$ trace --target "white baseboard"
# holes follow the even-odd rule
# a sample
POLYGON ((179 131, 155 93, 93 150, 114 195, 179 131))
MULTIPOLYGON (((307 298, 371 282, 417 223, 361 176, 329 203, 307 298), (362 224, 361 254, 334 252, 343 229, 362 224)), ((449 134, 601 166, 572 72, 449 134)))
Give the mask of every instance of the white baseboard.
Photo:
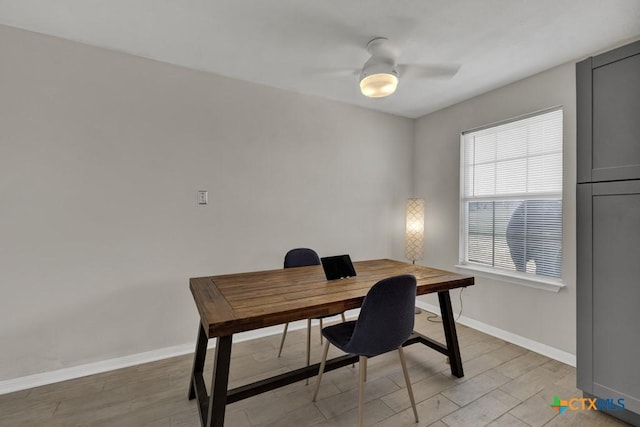
POLYGON ((41 373, 0 381, 0 395, 26 389, 86 376, 150 362, 185 354, 194 351, 194 344, 185 344, 116 358, 41 373))
MULTIPOLYGON (((0 395, 36 387, 86 376, 105 372, 191 353, 195 351, 195 343, 189 343, 121 357, 71 367, 0 381, 0 395)), ((240 342, 282 333, 284 326, 274 326, 241 333, 234 336, 234 342, 240 342)), ((297 321, 289 324, 288 330, 291 331, 306 328, 306 321, 297 321)), ((345 315, 349 318, 356 317, 359 310, 350 310, 345 315)), ((216 340, 211 339, 208 344, 208 348, 214 348, 216 340)))
MULTIPOLYGON (((572 354, 547 345, 495 327, 461 315, 457 322, 468 327, 517 345, 574 367, 576 366, 576 356, 572 354)), ((440 315, 440 307, 416 299, 416 305, 425 310, 440 315)))
MULTIPOLYGON (((54 383, 109 371, 191 353, 194 351, 194 343, 184 344, 136 354, 124 356, 87 364, 0 381, 0 395, 54 383)), ((469 318, 462 316, 457 322, 464 325, 528 349, 572 366, 576 367, 576 356, 572 354, 529 339, 491 326, 469 318)), ((282 333, 283 326, 274 326, 239 334, 234 337, 234 342, 240 342, 282 333)), ((439 307, 417 300, 416 305, 421 308, 439 315, 440 313, 439 307)), ((290 322, 289 331, 306 328, 306 321, 290 322)), ((352 310, 346 313, 348 318, 355 318, 360 310, 352 310)), ((215 347, 215 340, 210 340, 208 347, 211 348, 215 347)))

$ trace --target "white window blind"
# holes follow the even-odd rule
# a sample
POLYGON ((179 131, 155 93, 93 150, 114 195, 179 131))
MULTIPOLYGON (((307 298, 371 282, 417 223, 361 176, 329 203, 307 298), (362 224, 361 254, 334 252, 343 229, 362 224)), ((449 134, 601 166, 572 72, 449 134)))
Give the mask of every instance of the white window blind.
POLYGON ((508 270, 560 279, 562 271, 562 128, 562 109, 556 109, 506 123, 462 133, 461 200, 461 263, 466 264, 475 264, 500 270, 508 270))

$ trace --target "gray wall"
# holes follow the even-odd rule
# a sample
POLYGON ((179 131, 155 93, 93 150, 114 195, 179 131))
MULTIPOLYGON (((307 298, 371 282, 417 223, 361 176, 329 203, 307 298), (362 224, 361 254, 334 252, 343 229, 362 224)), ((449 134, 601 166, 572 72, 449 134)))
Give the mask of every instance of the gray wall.
MULTIPOLYGON (((563 231, 564 245, 562 278, 567 287, 558 293, 525 287, 516 284, 476 277, 476 285, 463 292, 464 315, 470 318, 575 355, 575 279, 576 275, 575 220, 576 148, 575 66, 571 63, 547 71, 418 119, 416 125, 416 143, 414 161, 414 181, 415 195, 426 199, 425 264, 450 270, 458 263, 460 132, 477 127, 561 104, 564 112, 564 178, 563 231)), ((452 298, 456 314, 459 309, 457 295, 452 298)), ((427 296, 428 303, 437 304, 435 299, 427 296)))
POLYGON ((0 317, 0 380, 194 342, 198 317, 188 289, 188 277, 248 270, 280 268, 287 248, 311 245, 323 255, 350 253, 355 260, 382 257, 403 258, 405 201, 411 194, 414 121, 328 101, 228 79, 37 34, 0 26, 0 317), (196 191, 209 190, 209 207, 196 207, 196 191))

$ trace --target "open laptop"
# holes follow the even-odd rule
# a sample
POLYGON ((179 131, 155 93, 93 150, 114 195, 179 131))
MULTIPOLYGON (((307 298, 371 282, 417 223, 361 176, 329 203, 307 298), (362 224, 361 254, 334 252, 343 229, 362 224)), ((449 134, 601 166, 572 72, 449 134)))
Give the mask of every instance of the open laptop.
POLYGON ((332 280, 350 277, 355 277, 356 273, 349 255, 347 253, 346 255, 342 255, 326 257, 321 258, 321 261, 327 280, 332 280))

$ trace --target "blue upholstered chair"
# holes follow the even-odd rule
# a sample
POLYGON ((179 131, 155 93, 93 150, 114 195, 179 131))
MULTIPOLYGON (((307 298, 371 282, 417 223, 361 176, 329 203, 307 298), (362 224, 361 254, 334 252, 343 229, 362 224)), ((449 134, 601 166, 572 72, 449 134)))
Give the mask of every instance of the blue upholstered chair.
MULTIPOLYGON (((314 250, 306 248, 297 248, 289 251, 286 253, 284 261, 284 268, 289 268, 316 265, 320 265, 321 263, 319 256, 314 250)), ((307 367, 310 363, 310 347, 311 319, 307 319, 307 367)), ((288 329, 288 323, 286 323, 284 329, 279 350, 278 356, 280 358, 288 329)), ((323 318, 341 314, 343 322, 345 321, 344 311, 343 313, 337 313, 317 318, 320 323, 320 329, 323 329, 323 318)), ((322 334, 321 336, 321 344, 322 342, 322 334)))
POLYGON ((322 263, 318 255, 314 250, 306 248, 297 248, 291 250, 286 253, 284 260, 284 268, 290 268, 306 266, 319 265, 322 263))
POLYGON ((364 421, 363 407, 364 399, 364 382, 366 378, 367 359, 393 350, 398 350, 410 400, 412 405, 416 423, 419 420, 410 381, 408 375, 402 344, 407 340, 413 331, 415 314, 416 280, 413 275, 399 275, 378 281, 371 289, 365 297, 358 320, 325 327, 322 332, 326 340, 316 386, 313 397, 315 402, 324 370, 330 343, 345 352, 359 356, 359 401, 358 424, 361 427, 364 421))

